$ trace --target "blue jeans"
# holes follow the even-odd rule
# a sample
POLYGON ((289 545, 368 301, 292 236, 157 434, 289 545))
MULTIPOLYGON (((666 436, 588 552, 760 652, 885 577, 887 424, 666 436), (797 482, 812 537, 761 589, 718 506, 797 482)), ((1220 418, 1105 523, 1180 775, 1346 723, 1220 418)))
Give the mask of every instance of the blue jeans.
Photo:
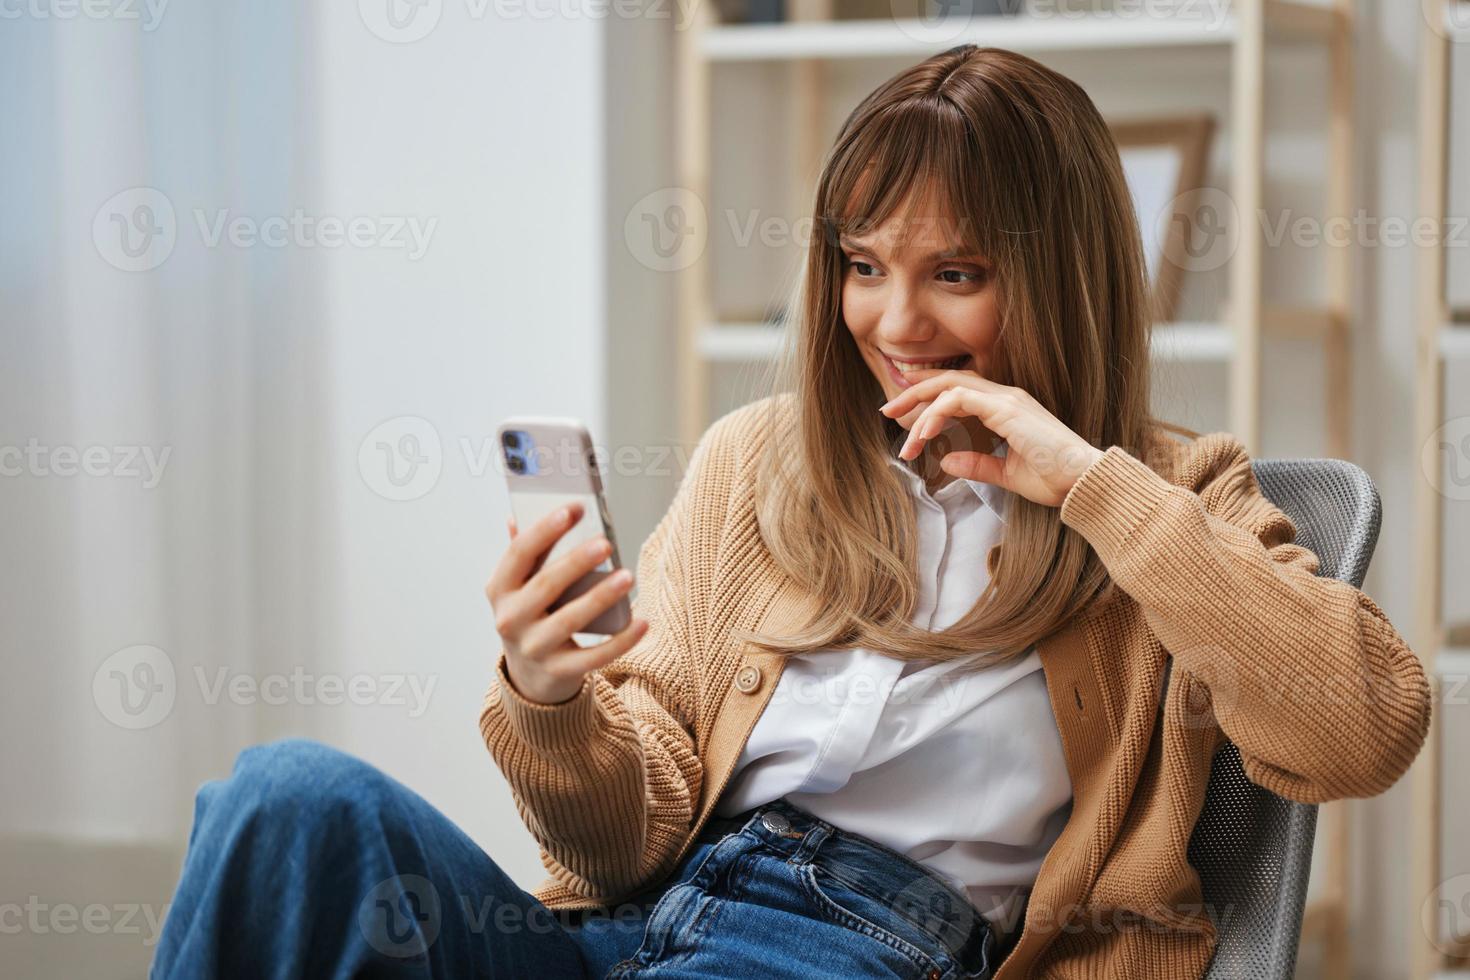
POLYGON ((421 797, 367 763, 314 741, 289 739, 243 750, 230 777, 201 786, 182 874, 164 925, 150 975, 153 980, 196 980, 219 976, 258 978, 438 977, 557 978, 914 978, 918 980, 987 980, 999 963, 994 934, 968 901, 941 879, 900 853, 838 829, 783 800, 708 824, 669 877, 615 907, 553 912, 513 882, 481 848, 421 797))

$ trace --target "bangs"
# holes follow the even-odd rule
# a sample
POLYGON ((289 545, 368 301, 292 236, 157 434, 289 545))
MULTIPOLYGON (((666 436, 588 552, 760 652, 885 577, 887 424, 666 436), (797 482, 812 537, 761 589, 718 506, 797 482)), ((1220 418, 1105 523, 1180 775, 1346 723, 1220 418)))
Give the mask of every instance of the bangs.
POLYGON ((1003 203, 987 176, 996 169, 985 161, 979 139, 958 107, 941 95, 911 97, 875 116, 834 151, 822 220, 834 248, 842 236, 864 236, 896 217, 902 244, 938 248, 952 246, 997 259, 1005 240, 997 225, 1003 203))

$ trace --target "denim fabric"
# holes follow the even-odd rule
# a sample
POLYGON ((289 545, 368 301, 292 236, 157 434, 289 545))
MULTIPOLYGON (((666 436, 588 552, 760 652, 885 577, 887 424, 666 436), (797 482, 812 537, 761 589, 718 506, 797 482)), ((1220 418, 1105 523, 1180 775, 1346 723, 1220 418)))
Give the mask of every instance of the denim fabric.
POLYGON ((502 978, 903 978, 953 980, 989 978, 998 963, 993 933, 965 898, 923 866, 874 842, 841 831, 783 800, 709 823, 674 872, 656 885, 612 908, 553 912, 515 884, 480 847, 417 794, 365 762, 316 742, 292 738, 242 751, 229 778, 201 786, 182 875, 165 921, 150 976, 155 980, 210 978, 487 977, 502 978))

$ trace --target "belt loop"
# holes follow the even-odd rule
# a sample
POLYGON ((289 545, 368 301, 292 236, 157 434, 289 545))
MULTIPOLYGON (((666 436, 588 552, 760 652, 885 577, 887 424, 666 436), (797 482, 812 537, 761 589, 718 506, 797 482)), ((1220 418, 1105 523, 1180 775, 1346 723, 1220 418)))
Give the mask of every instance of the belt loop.
POLYGON ((831 826, 821 821, 816 821, 805 835, 800 845, 788 860, 788 864, 797 865, 808 863, 828 837, 832 830, 831 826))

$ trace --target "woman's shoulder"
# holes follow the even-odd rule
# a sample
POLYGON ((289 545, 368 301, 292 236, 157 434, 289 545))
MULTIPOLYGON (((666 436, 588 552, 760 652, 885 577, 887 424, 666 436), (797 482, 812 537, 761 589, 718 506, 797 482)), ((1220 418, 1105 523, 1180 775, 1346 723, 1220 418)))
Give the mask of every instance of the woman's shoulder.
POLYGON ((696 453, 702 453, 712 462, 716 460, 733 464, 742 471, 764 449, 775 441, 789 437, 795 410, 795 395, 784 392, 763 397, 734 408, 718 418, 709 426, 700 440, 696 453))
POLYGON ((1263 491, 1255 475, 1253 460, 1241 439, 1229 431, 1213 431, 1201 434, 1162 422, 1151 430, 1150 444, 1154 459, 1145 461, 1169 481, 1198 495, 1211 512, 1266 539, 1288 542, 1294 538, 1295 528, 1291 520, 1263 491))
POLYGON ((1148 466, 1173 483, 1197 492, 1230 473, 1249 470, 1250 458, 1242 441, 1232 433, 1225 431, 1198 432, 1163 420, 1155 420, 1148 430, 1141 458, 1148 466))

